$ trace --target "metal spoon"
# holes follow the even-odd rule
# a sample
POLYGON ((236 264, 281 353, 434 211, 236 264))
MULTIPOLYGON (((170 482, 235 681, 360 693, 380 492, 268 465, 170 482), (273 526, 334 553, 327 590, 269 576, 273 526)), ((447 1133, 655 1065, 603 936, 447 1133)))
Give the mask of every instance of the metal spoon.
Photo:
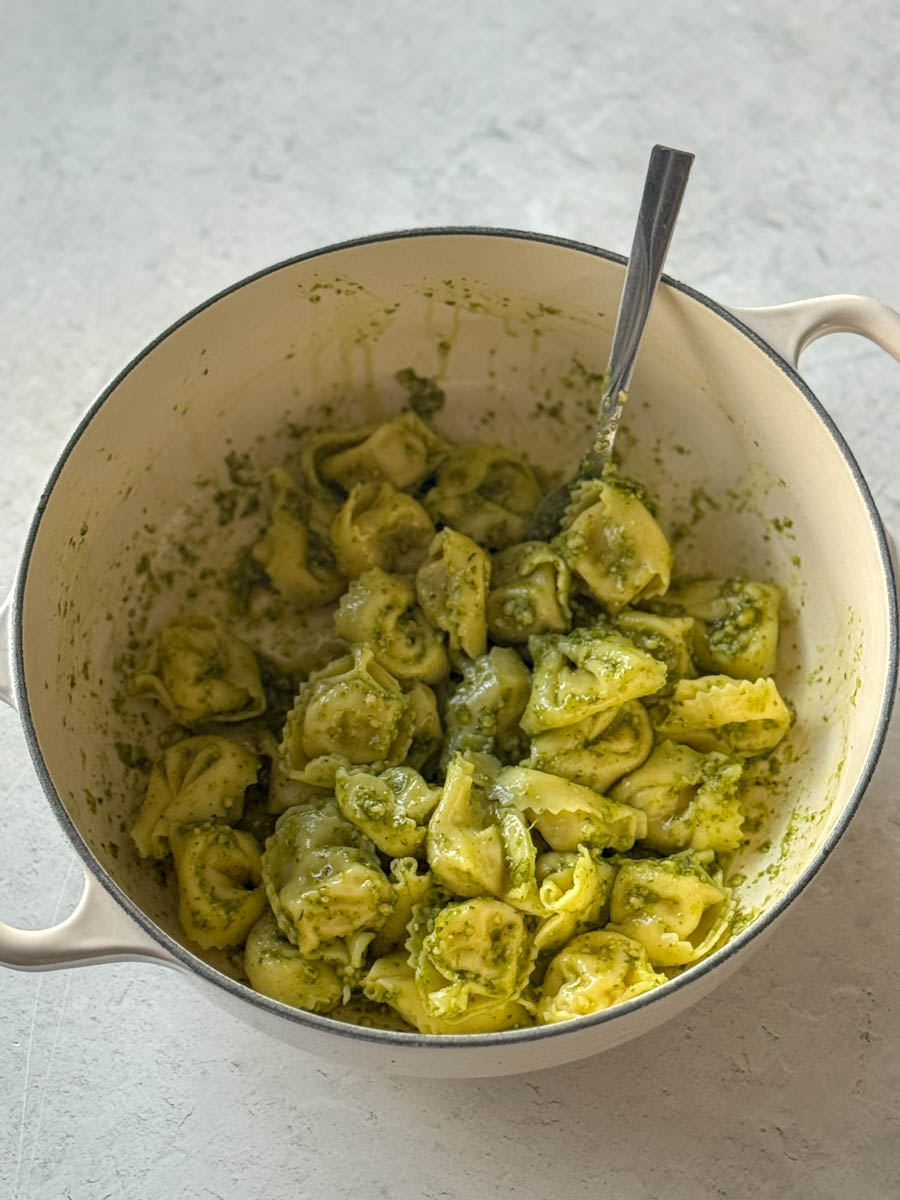
POLYGON ((592 447, 572 478, 547 493, 532 516, 527 537, 532 540, 549 540, 557 532, 573 486, 582 481, 602 476, 610 462, 614 438, 631 379, 637 353, 662 271, 693 160, 693 154, 655 145, 651 153, 630 257, 628 261, 605 381, 606 385, 598 407, 596 430, 592 447))

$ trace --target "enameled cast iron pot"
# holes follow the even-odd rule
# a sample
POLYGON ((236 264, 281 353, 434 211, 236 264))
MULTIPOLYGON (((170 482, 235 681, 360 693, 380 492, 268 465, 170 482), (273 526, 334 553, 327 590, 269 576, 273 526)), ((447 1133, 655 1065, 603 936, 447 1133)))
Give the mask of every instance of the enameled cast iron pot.
POLYGON ((140 801, 142 776, 128 766, 144 724, 165 724, 150 702, 115 699, 123 690, 119 657, 129 640, 177 612, 205 563, 217 568, 247 534, 238 509, 243 494, 223 465, 227 453, 248 450, 265 465, 283 460, 295 447, 296 426, 343 426, 390 415, 406 398, 394 375, 401 367, 439 378, 448 398, 436 424, 454 438, 503 442, 549 468, 569 469, 587 444, 590 408, 606 359, 623 273, 622 258, 592 247, 510 230, 452 229, 384 235, 303 255, 244 281, 195 310, 143 351, 100 396, 64 450, 34 517, 14 590, 5 608, 11 675, 0 682, 4 700, 17 707, 48 802, 85 865, 85 891, 73 916, 51 930, 27 932, 0 925, 0 961, 21 969, 48 969, 124 960, 154 961, 186 972, 226 1010, 307 1051, 369 1069, 437 1076, 499 1075, 560 1064, 616 1046, 687 1008, 731 973, 817 871, 843 832, 872 773, 888 724, 898 666, 895 591, 886 537, 870 493, 841 435, 794 368, 804 346, 825 333, 848 330, 868 336, 900 359, 900 315, 871 300, 841 295, 755 311, 732 311, 669 279, 662 284, 648 327, 619 443, 627 469, 660 495, 664 529, 678 533, 678 572, 725 574, 740 569, 786 587, 778 682, 799 713, 772 803, 753 806, 751 843, 737 863, 738 932, 723 949, 657 990, 591 1018, 502 1034, 438 1038, 360 1028, 289 1008, 257 994, 227 975, 227 962, 202 958, 183 940, 171 887, 134 854, 127 832, 140 801), (183 570, 186 544, 201 559, 183 570), (237 519, 220 526, 223 504, 237 519))

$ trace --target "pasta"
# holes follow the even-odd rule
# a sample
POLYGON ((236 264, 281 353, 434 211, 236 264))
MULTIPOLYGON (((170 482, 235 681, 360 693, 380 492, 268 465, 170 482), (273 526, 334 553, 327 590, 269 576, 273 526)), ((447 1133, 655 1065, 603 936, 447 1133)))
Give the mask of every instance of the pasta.
MULTIPOLYGON (((409 410, 381 423, 308 435, 290 466, 268 466, 266 525, 243 551, 256 601, 286 629, 311 614, 335 633, 287 692, 222 618, 187 611, 154 633, 129 681, 133 696, 161 705, 182 731, 160 747, 130 831, 138 855, 174 864, 183 933, 196 947, 239 955, 249 987, 294 1008, 433 1035, 495 1032, 586 1017, 641 996, 714 951, 728 938, 735 906, 727 880, 730 858, 745 842, 742 782, 748 765, 781 743, 794 718, 775 681, 781 588, 742 576, 672 580, 672 551, 644 490, 614 473, 577 486, 553 542, 523 541, 541 489, 529 464, 504 447, 453 443, 409 410)), ((235 582, 234 612, 247 614, 246 597, 235 582)))
POLYGON ((541 498, 541 493, 533 472, 520 457, 501 447, 469 443, 453 447, 438 468, 436 485, 425 494, 424 504, 435 520, 466 535, 488 550, 500 550, 522 540, 526 530, 528 519, 541 498))
POLYGON ((344 985, 336 968, 323 958, 308 958, 291 942, 282 936, 273 913, 269 909, 254 925, 247 938, 244 959, 246 973, 251 986, 259 992, 283 1003, 316 1012, 328 1012, 340 1004, 344 991, 344 985))
POLYGON ((334 942, 344 938, 348 962, 355 962, 355 951, 365 946, 392 910, 393 896, 374 846, 353 823, 343 818, 331 801, 320 806, 302 805, 283 813, 272 837, 268 839, 262 858, 262 876, 268 898, 281 933, 307 956, 321 950, 334 961, 334 942))
POLYGON ((373 964, 364 981, 364 994, 371 1000, 391 1007, 413 1028, 423 1033, 438 1034, 457 1034, 495 1032, 526 1026, 532 1023, 528 1009, 519 1002, 488 999, 471 1001, 460 1014, 436 1017, 429 1011, 423 991, 406 952, 398 952, 378 958, 373 964))
POLYGON ((376 567, 365 572, 351 584, 341 601, 334 622, 337 634, 352 644, 370 645, 373 649, 375 660, 397 679, 418 679, 430 685, 439 682, 450 673, 450 664, 441 634, 432 626, 416 603, 415 585, 409 577, 389 574, 376 567))
POLYGON ((487 654, 466 665, 462 671, 462 679, 447 702, 445 712, 444 765, 457 751, 493 755, 505 762, 518 761, 526 742, 519 724, 528 699, 531 683, 530 673, 518 654, 507 648, 495 647, 487 654))
POLYGON ((272 495, 269 526, 264 536, 250 550, 251 556, 264 570, 275 590, 285 599, 302 609, 318 607, 333 600, 344 591, 345 582, 336 568, 335 557, 327 540, 314 526, 314 503, 283 468, 273 468, 268 475, 272 495))
POLYGON ((493 557, 491 571, 491 590, 487 598, 486 615, 490 636, 499 644, 526 644, 530 637, 543 633, 566 632, 571 626, 571 611, 569 600, 572 580, 568 566, 560 554, 550 546, 541 542, 527 542, 509 547, 493 557))
POLYGON ((178 881, 180 901, 179 916, 187 935, 203 948, 223 949, 241 945, 266 908, 266 895, 262 885, 262 871, 259 847, 250 833, 208 821, 180 828, 170 837, 178 881))
POLYGON ((619 779, 641 765, 650 753, 653 745, 653 729, 646 707, 638 701, 630 701, 620 708, 599 712, 567 726, 550 729, 534 735, 530 743, 530 756, 525 765, 563 777, 602 793, 619 779))
POLYGON ((205 721, 238 721, 257 716, 265 710, 266 702, 257 662, 249 646, 229 632, 214 618, 203 615, 190 615, 168 624, 159 631, 149 646, 147 656, 132 678, 132 691, 138 695, 147 694, 155 696, 182 725, 193 726, 205 721))
POLYGON ((245 793, 257 778, 261 763, 257 755, 231 739, 207 735, 187 738, 168 748, 153 765, 144 801, 132 831, 132 838, 141 857, 165 858, 170 851, 170 832, 177 826, 217 819, 223 822, 238 821, 242 816, 245 793))
POLYGON ((610 611, 615 612, 639 599, 648 599, 663 594, 669 585, 672 555, 667 541, 649 509, 635 493, 613 480, 589 480, 577 485, 563 519, 563 528, 557 540, 560 551, 591 595, 610 611))
POLYGON ((412 497, 386 482, 380 484, 369 482, 355 485, 334 520, 331 529, 331 538, 338 566, 347 578, 352 579, 377 566, 387 571, 407 572, 415 570, 425 558, 427 549, 435 534, 435 529, 425 509, 412 497))
POLYGON ((741 843, 744 818, 738 789, 743 772, 742 760, 713 752, 704 756, 685 745, 662 741, 642 766, 628 774, 612 791, 613 799, 640 809, 647 814, 647 831, 643 839, 646 846, 662 854, 669 854, 686 849, 711 849, 718 852, 734 851, 741 843))
POLYGON ((440 789, 429 786, 413 768, 400 766, 387 769, 378 776, 359 770, 351 772, 341 767, 336 773, 335 798, 342 815, 368 836, 380 851, 393 858, 414 855, 424 846, 427 821, 440 797, 440 789))
POLYGON ((400 490, 415 487, 422 482, 447 453, 447 443, 413 412, 407 411, 376 426, 361 440, 342 449, 336 446, 327 447, 331 452, 320 456, 316 472, 323 482, 335 484, 348 493, 359 483, 388 483, 400 490))
POLYGON ((625 934, 642 944, 653 965, 678 966, 697 960, 712 949, 727 930, 729 890, 723 886, 720 869, 712 873, 707 870, 714 860, 713 851, 688 851, 660 859, 625 860, 620 864, 612 890, 609 928, 625 934))
POLYGON ((413 856, 393 859, 390 864, 389 879, 393 893, 391 911, 373 939, 371 946, 372 955, 377 958, 404 946, 408 935, 408 928, 415 907, 424 900, 435 884, 430 870, 420 871, 421 862, 413 856))
POLYGON ((293 708, 288 715, 280 748, 283 769, 288 776, 318 786, 332 787, 336 771, 340 765, 382 764, 386 766, 398 765, 404 760, 412 742, 414 714, 409 700, 395 678, 376 663, 372 648, 357 645, 351 655, 342 657, 320 671, 314 672, 300 690, 293 708))
POLYGON ((554 950, 568 942, 579 932, 605 924, 604 914, 608 914, 608 902, 616 870, 610 861, 583 844, 574 852, 546 852, 537 860, 536 872, 539 883, 539 899, 544 915, 534 937, 535 948, 539 951, 554 950))
POLYGON ((408 947, 418 989, 427 1012, 434 1017, 457 1017, 465 1013, 472 999, 485 998, 500 1002, 516 1000, 523 991, 533 964, 534 950, 525 917, 520 911, 495 898, 481 897, 465 900, 455 900, 447 894, 437 891, 413 910, 408 947))
POLYGON ((530 640, 529 648, 535 664, 532 689, 521 723, 524 730, 532 736, 546 730, 569 726, 593 715, 616 710, 631 700, 653 695, 664 686, 668 672, 663 664, 622 635, 603 626, 599 628, 578 629, 567 635, 548 635, 530 640))
POLYGON ((535 848, 525 834, 528 828, 518 812, 492 804, 475 777, 475 766, 464 755, 455 755, 448 766, 440 800, 428 824, 426 839, 426 856, 435 878, 452 894, 463 897, 492 896, 505 899, 516 888, 528 893, 534 870, 535 848))
POLYGON ((633 939, 609 930, 598 930, 576 936, 552 960, 543 981, 542 993, 537 1012, 540 1022, 549 1024, 596 1012, 633 998, 665 982, 665 976, 654 971, 643 946, 633 939))
POLYGON ((723 580, 710 579, 678 581, 665 596, 658 598, 653 605, 661 611, 686 614, 692 621, 692 652, 697 665, 706 672, 721 673, 750 680, 773 675, 776 667, 779 625, 778 614, 783 592, 779 587, 738 576, 723 580))
POLYGON ((432 625, 448 634, 451 654, 457 659, 461 654, 473 660, 485 654, 487 647, 487 629, 486 606, 488 580, 490 575, 490 558, 472 539, 457 531, 447 528, 437 535, 428 547, 427 559, 418 570, 416 577, 416 593, 423 612, 432 625))
POLYGON ((614 622, 615 628, 639 648, 664 664, 667 671, 665 684, 651 699, 651 703, 670 695, 679 680, 683 678, 693 678, 698 674, 692 658, 693 636, 696 623, 691 617, 664 616, 632 609, 625 609, 618 613, 614 622))
POLYGON ((647 823, 645 814, 627 805, 610 800, 591 789, 554 775, 524 767, 508 767, 499 774, 491 792, 493 797, 523 811, 551 849, 558 851, 576 851, 581 845, 601 850, 626 850, 632 847, 637 839, 646 835, 647 823))
POLYGON ((693 680, 679 681, 669 702, 655 723, 658 735, 688 744, 700 751, 716 750, 749 754, 762 753, 775 747, 787 732, 791 720, 789 711, 771 678, 749 681, 722 675, 712 675, 693 680))
POLYGON ((436 760, 442 744, 442 729, 435 691, 420 681, 414 681, 406 684, 405 691, 411 718, 411 728, 410 741, 405 760, 407 765, 419 771, 427 770, 436 760))

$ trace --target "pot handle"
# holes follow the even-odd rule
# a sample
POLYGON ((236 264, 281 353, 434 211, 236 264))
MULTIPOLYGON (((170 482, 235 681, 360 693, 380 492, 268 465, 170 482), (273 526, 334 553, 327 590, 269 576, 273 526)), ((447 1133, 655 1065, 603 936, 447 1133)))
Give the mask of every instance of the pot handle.
MULTIPOLYGON (((56 926, 41 930, 21 930, 0 922, 0 965, 26 971, 43 970, 122 961, 146 961, 178 967, 177 960, 140 929, 91 874, 85 871, 83 892, 75 909, 69 917, 56 926)), ((0 607, 0 699, 15 710, 16 706, 11 672, 10 595, 0 607)))
POLYGON ((144 933, 118 905, 93 876, 85 871, 83 891, 76 908, 66 920, 46 930, 21 930, 0 922, 0 964, 23 971, 37 971, 127 961, 143 961, 175 967, 179 966, 177 960, 144 933))
POLYGON ((758 308, 730 308, 731 313, 795 367, 801 354, 811 343, 828 334, 846 332, 855 333, 870 339, 900 362, 900 313, 874 299, 853 295, 840 294, 793 302, 778 306, 758 308))
MULTIPOLYGON (((778 306, 755 308, 730 308, 730 312, 792 365, 796 367, 803 350, 821 337, 834 333, 848 332, 861 335, 877 344, 894 358, 900 362, 900 313, 882 303, 870 298, 849 294, 838 294, 793 302, 778 306)), ((900 591, 900 553, 894 534, 885 530, 895 580, 900 591)))

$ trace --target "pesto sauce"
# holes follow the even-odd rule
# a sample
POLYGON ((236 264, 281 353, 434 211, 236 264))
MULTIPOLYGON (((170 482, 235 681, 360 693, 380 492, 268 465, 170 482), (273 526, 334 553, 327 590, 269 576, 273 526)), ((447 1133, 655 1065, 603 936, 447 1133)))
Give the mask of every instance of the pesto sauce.
POLYGON ((432 379, 418 375, 410 366, 396 372, 394 378, 408 391, 408 402, 410 409, 425 421, 430 421, 436 413, 442 410, 446 401, 445 393, 437 383, 432 379))

